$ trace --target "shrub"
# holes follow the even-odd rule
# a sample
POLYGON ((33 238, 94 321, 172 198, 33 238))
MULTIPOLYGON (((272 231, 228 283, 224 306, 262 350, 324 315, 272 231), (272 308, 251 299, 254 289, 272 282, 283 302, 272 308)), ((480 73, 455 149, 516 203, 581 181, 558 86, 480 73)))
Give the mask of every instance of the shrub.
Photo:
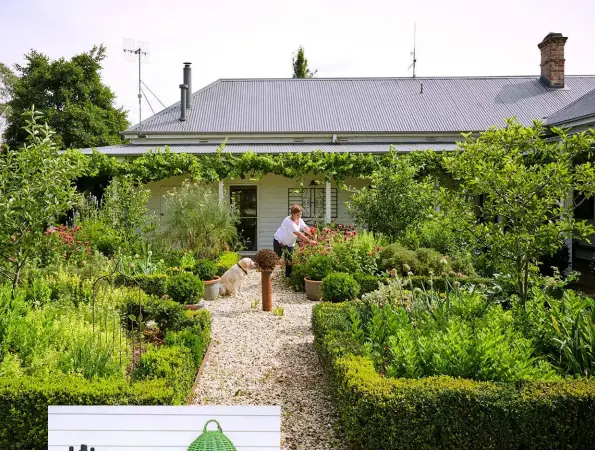
POLYGON ((396 270, 401 275, 406 275, 408 271, 414 271, 420 264, 415 252, 397 243, 394 243, 382 249, 379 254, 379 262, 378 266, 380 271, 386 271, 392 269, 396 270))
POLYGON ((297 291, 305 291, 305 281, 304 279, 307 275, 307 266, 300 264, 294 264, 292 267, 292 271, 290 279, 290 285, 297 291))
POLYGON ((210 327, 205 327, 199 323, 195 325, 179 331, 171 331, 166 334, 165 339, 165 343, 169 346, 182 346, 190 349, 192 356, 195 368, 199 367, 206 351, 210 340, 210 327))
POLYGON ((436 250, 427 248, 420 248, 415 251, 417 259, 419 263, 413 272, 419 275, 441 275, 449 272, 451 268, 448 258, 445 257, 436 250))
POLYGON ((440 292, 454 291, 455 285, 460 286, 468 286, 472 285, 477 286, 483 286, 488 287, 492 284, 492 280, 488 278, 476 277, 441 276, 437 277, 423 276, 412 276, 402 280, 406 285, 407 289, 412 289, 419 288, 423 290, 434 290, 440 292))
POLYGON ((90 246, 96 249, 104 255, 108 257, 114 256, 123 242, 122 238, 114 228, 107 225, 103 222, 97 219, 93 219, 89 218, 81 223, 82 229, 79 233, 88 241, 90 246))
POLYGON ((236 224, 238 220, 238 213, 236 207, 228 203, 227 196, 221 203, 217 191, 210 187, 202 184, 184 182, 182 187, 166 194, 165 201, 168 213, 164 218, 161 224, 160 234, 166 242, 190 251, 198 258, 214 258, 224 250, 228 244, 237 238, 236 224))
POLYGON ((323 299, 327 301, 334 302, 348 301, 356 298, 360 291, 360 287, 353 277, 348 274, 335 272, 327 275, 322 281, 321 290, 323 299))
POLYGON ((237 264, 241 258, 239 254, 235 252, 226 251, 219 255, 216 261, 217 271, 217 275, 221 276, 229 269, 233 266, 237 264))
POLYGON ((181 346, 165 346, 157 347, 153 345, 148 345, 147 350, 143 353, 132 374, 132 381, 151 379, 165 379, 169 385, 174 386, 177 392, 183 387, 189 388, 195 376, 196 371, 193 362, 193 357, 188 348, 181 346))
MULTIPOLYGON (((152 320, 156 322, 160 330, 165 334, 170 331, 179 331, 194 324, 194 312, 184 309, 183 305, 172 300, 160 299, 145 295, 142 299, 141 310, 142 320, 145 322, 152 320)), ((130 296, 123 308, 125 313, 124 317, 127 329, 137 328, 136 321, 138 320, 139 310, 138 300, 136 296, 130 296), (133 324, 130 317, 135 319, 133 324)), ((208 312, 200 309, 201 315, 208 315, 208 312)))
POLYGON ((331 258, 325 255, 313 255, 308 261, 306 265, 305 273, 311 280, 320 281, 324 279, 328 274, 332 272, 333 268, 331 258))
POLYGON ((359 271, 370 274, 377 274, 377 261, 380 244, 372 233, 364 231, 358 233, 353 230, 349 238, 332 244, 330 252, 334 270, 351 274, 359 271))
POLYGON ((360 287, 360 295, 362 295, 374 291, 378 289, 380 284, 380 278, 377 276, 369 274, 366 274, 362 272, 355 272, 353 277, 360 287))
POLYGON ((204 282, 198 277, 190 273, 182 272, 182 273, 169 277, 169 278, 166 284, 166 292, 173 300, 181 304, 192 304, 199 301, 204 294, 204 282))
POLYGON ((217 265, 212 261, 204 259, 205 260, 200 260, 193 266, 192 272, 197 276, 203 281, 212 280, 217 274, 217 265))
POLYGON ((166 294, 166 286, 168 279, 168 275, 164 274, 137 275, 133 277, 129 277, 118 274, 114 279, 114 284, 121 286, 126 286, 134 289, 140 285, 141 289, 147 294, 160 297, 166 294))

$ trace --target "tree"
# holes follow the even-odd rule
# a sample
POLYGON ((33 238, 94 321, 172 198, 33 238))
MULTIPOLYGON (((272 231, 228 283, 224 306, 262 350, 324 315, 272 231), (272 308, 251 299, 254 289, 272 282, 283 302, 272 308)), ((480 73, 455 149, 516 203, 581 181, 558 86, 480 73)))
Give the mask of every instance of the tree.
POLYGON ((590 154, 595 136, 591 133, 582 133, 569 136, 562 130, 554 128, 553 132, 558 138, 557 142, 545 141, 545 129, 538 121, 529 127, 524 127, 513 119, 508 119, 503 129, 493 128, 483 133, 476 139, 469 134, 464 135, 465 141, 459 144, 461 152, 445 157, 444 164, 458 186, 456 195, 468 200, 466 214, 479 213, 479 219, 466 231, 478 247, 483 248, 487 257, 498 271, 510 276, 523 305, 527 299, 529 287, 529 276, 542 255, 551 255, 563 245, 565 240, 572 238, 579 239, 587 237, 594 232, 593 227, 574 218, 573 211, 576 206, 576 200, 573 193, 582 193, 589 198, 595 191, 595 170, 584 156, 590 154), (478 206, 475 201, 481 196, 483 200, 478 206))
POLYGON ((91 147, 118 144, 123 142, 119 132, 129 127, 125 112, 122 108, 116 109, 113 105, 115 96, 111 89, 103 84, 100 77, 101 62, 106 58, 105 46, 94 47, 90 52, 76 55, 70 60, 60 59, 53 61, 43 54, 33 50, 25 56, 27 62, 26 66, 15 65, 19 76, 16 80, 12 89, 12 98, 8 104, 11 110, 8 116, 8 126, 5 132, 5 139, 12 148, 17 148, 24 144, 27 134, 23 127, 25 123, 22 114, 34 107, 43 114, 45 120, 56 133, 54 139, 59 148, 72 148, 91 147))
POLYGON ((84 169, 80 159, 72 158, 68 153, 60 154, 53 140, 54 133, 48 126, 39 124, 40 114, 32 109, 25 119, 25 129, 28 136, 27 143, 21 148, 17 150, 9 148, 0 153, 0 275, 9 279, 12 283, 13 289, 18 285, 21 273, 25 265, 36 253, 42 236, 49 226, 53 225, 72 208, 77 198, 74 180, 84 169))
POLYGON ((395 240, 401 238, 409 228, 415 228, 427 218, 432 205, 434 188, 432 183, 426 178, 419 179, 419 167, 413 164, 408 157, 400 156, 392 148, 385 160, 386 164, 377 168, 371 176, 371 185, 356 192, 348 204, 349 213, 356 224, 367 227, 371 231, 381 233, 395 240))
POLYGON ((317 71, 311 72, 308 66, 308 60, 305 58, 303 46, 300 46, 297 53, 297 57, 293 58, 293 78, 312 78, 316 75, 317 71))
POLYGON ((7 123, 6 119, 10 111, 8 104, 12 96, 12 90, 17 78, 13 71, 9 67, 2 63, 0 63, 0 143, 1 141, 1 136, 7 123))

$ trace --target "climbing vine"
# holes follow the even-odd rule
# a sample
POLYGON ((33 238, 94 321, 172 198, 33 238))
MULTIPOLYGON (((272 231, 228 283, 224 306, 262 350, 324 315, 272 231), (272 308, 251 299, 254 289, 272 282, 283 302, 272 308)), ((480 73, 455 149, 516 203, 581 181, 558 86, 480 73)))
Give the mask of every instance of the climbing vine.
MULTIPOLYGON (((245 177, 257 180, 268 174, 273 174, 297 180, 300 185, 306 175, 314 174, 320 177, 320 181, 334 181, 339 187, 343 187, 347 178, 367 178, 379 167, 390 167, 395 158, 401 158, 404 154, 399 154, 391 147, 387 153, 378 155, 358 153, 334 153, 315 151, 309 153, 259 154, 251 151, 239 154, 225 152, 223 143, 214 154, 207 155, 171 152, 167 147, 163 150, 153 150, 137 157, 127 157, 121 160, 95 151, 91 156, 84 156, 79 153, 71 153, 71 158, 85 158, 86 174, 87 178, 101 178, 127 175, 141 183, 163 180, 171 177, 185 174, 195 181, 215 181, 245 177)), ((443 172, 441 154, 429 150, 406 154, 415 161, 425 175, 443 172)))

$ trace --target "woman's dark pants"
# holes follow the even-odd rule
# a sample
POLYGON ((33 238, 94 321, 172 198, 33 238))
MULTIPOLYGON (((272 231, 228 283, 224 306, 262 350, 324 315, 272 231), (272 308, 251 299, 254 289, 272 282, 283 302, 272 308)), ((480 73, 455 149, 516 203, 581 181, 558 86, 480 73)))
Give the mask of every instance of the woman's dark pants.
POLYGON ((285 276, 290 278, 292 270, 292 254, 294 250, 294 246, 282 246, 275 238, 273 242, 274 251, 279 257, 284 256, 285 262, 285 276))

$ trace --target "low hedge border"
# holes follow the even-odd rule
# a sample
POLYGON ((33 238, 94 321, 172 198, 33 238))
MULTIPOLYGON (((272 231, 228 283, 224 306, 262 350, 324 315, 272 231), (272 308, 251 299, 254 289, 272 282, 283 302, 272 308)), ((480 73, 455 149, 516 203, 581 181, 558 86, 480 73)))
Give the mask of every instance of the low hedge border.
MULTIPOLYGON (((73 377, 44 380, 30 376, 17 379, 0 378, 0 449, 47 449, 48 432, 47 427, 49 405, 179 405, 185 402, 210 341, 211 324, 209 310, 191 311, 174 302, 148 297, 143 305, 143 321, 153 320, 164 329, 166 346, 156 347, 150 345, 132 374, 132 383, 122 379, 100 379, 91 381, 73 377)), ((138 306, 132 298, 128 305, 123 306, 124 311, 130 309, 138 314, 138 306)))
POLYGON ((595 440, 595 382, 584 379, 570 380, 559 382, 527 382, 520 384, 481 382, 444 376, 415 379, 388 379, 377 373, 371 361, 362 355, 361 346, 351 339, 347 329, 347 309, 358 302, 339 304, 319 304, 314 307, 312 322, 316 347, 328 376, 331 388, 334 393, 348 447, 357 449, 591 449, 595 440))
POLYGON ((3 413, 0 417, 0 449, 34 449, 45 450, 48 446, 48 406, 53 405, 169 405, 180 404, 180 399, 164 379, 140 381, 131 384, 124 380, 107 380, 89 381, 78 378, 66 377, 61 379, 43 380, 32 377, 24 377, 16 379, 0 378, 0 409, 3 413))

